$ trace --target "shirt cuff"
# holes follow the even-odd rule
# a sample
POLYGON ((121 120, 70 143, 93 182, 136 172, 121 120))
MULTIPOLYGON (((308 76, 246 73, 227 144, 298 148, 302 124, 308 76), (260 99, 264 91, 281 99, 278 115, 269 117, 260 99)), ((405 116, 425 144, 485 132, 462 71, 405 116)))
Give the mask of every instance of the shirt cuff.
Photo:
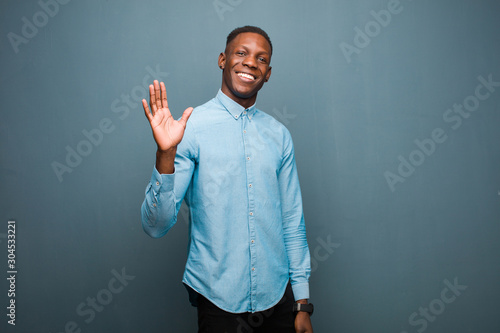
POLYGON ((151 178, 150 182, 152 186, 155 193, 166 192, 172 191, 174 187, 175 175, 175 171, 171 174, 160 174, 154 165, 154 169, 151 178))
POLYGON ((304 283, 292 284, 292 288, 294 296, 295 301, 303 299, 309 299, 309 283, 305 282, 307 283, 304 283))

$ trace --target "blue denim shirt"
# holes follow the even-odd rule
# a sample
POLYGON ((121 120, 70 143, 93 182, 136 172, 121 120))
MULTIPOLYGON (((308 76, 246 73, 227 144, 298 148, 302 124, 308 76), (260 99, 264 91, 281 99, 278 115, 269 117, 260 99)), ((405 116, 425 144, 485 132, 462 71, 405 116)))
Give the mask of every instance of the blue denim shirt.
POLYGON ((191 219, 187 262, 183 278, 184 283, 222 309, 234 313, 263 311, 277 304, 284 294, 286 286, 290 279, 296 300, 309 298, 310 255, 307 243, 301 196, 292 140, 289 131, 275 119, 253 106, 246 109, 219 91, 217 96, 203 105, 195 108, 187 124, 183 139, 177 147, 174 174, 161 174, 155 169, 145 192, 146 196, 141 209, 143 229, 152 237, 161 237, 176 223, 177 215, 184 198, 189 207, 191 219))

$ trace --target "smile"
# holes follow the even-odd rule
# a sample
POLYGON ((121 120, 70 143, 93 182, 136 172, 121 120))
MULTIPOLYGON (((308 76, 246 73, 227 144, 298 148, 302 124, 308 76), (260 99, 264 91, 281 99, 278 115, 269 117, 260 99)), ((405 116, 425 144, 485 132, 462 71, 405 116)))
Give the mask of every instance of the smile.
POLYGON ((242 78, 253 81, 257 78, 254 75, 246 73, 240 72, 238 72, 237 75, 241 78, 242 78))

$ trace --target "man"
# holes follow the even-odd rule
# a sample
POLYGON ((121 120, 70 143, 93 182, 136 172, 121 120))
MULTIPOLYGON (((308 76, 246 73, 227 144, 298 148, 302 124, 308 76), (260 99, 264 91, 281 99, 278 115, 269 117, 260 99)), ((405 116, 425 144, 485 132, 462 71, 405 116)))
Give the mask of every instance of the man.
POLYGON ((234 30, 228 35, 225 51, 219 55, 218 64, 222 71, 222 86, 215 98, 196 109, 187 108, 179 121, 173 119, 168 107, 165 85, 156 81, 149 87, 151 111, 146 100, 142 100, 145 113, 150 123, 157 146, 156 163, 141 211, 143 229, 152 237, 162 237, 174 224, 183 199, 188 203, 191 215, 188 257, 183 278, 183 282, 188 290, 192 304, 198 307, 199 332, 312 332, 310 317, 312 305, 308 304, 309 292, 310 256, 306 238, 301 197, 291 137, 287 129, 273 118, 254 107, 258 92, 271 76, 272 44, 267 34, 258 27, 246 26, 234 30))

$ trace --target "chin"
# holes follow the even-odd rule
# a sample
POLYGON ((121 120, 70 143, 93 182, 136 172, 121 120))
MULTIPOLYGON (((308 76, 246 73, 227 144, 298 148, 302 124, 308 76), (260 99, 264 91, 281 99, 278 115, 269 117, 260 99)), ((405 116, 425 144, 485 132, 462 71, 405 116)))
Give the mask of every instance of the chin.
POLYGON ((246 87, 234 87, 233 93, 238 97, 247 99, 252 97, 255 96, 262 87, 262 85, 258 86, 254 86, 250 88, 246 87))

